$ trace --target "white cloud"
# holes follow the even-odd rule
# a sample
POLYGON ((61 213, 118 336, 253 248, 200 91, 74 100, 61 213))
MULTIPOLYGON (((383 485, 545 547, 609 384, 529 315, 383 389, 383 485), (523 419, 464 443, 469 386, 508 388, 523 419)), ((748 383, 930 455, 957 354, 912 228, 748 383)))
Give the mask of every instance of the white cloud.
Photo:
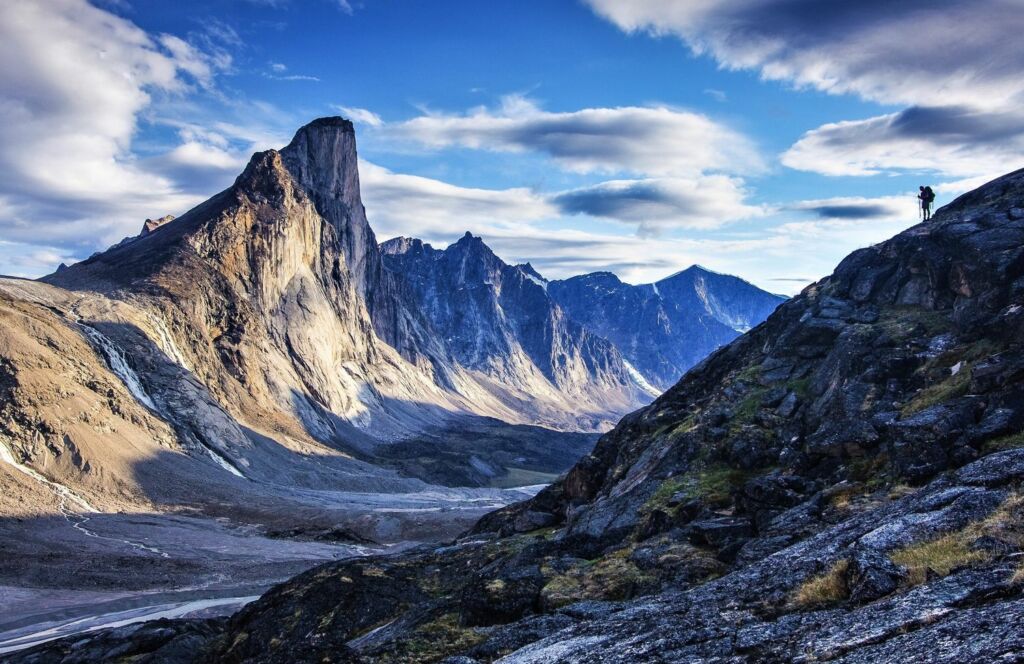
POLYGON ((786 166, 831 175, 865 175, 896 171, 926 171, 956 178, 1003 172, 1024 163, 1024 115, 1018 110, 1024 101, 1024 51, 1019 44, 1024 28, 1024 4, 1019 0, 951 0, 939 3, 928 0, 833 2, 810 0, 586 0, 595 10, 625 30, 677 35, 696 53, 708 54, 727 68, 759 71, 762 77, 837 94, 852 94, 877 102, 911 106, 902 112, 863 120, 828 124, 809 132, 782 157, 786 166))
POLYGON ((827 2, 813 0, 586 0, 597 12, 625 30, 678 35, 696 53, 708 53, 728 68, 757 70, 765 79, 786 81, 834 93, 851 93, 886 103, 942 105, 966 104, 1002 107, 1024 96, 1024 79, 1018 74, 1024 66, 1024 51, 1019 46, 1019 36, 1024 30, 1024 11, 1019 0, 950 0, 939 3, 929 0, 827 2))
POLYGON ((33 278, 51 272, 61 263, 71 264, 76 261, 68 252, 58 247, 12 242, 0 240, 0 275, 33 278))
POLYGON ((552 193, 543 193, 524 188, 498 190, 461 187, 430 178, 396 173, 362 160, 360 166, 363 195, 372 224, 380 236, 409 235, 429 239, 481 228, 519 229, 533 222, 581 215, 618 222, 644 236, 657 235, 676 229, 712 229, 742 219, 764 215, 764 208, 744 204, 745 193, 737 180, 723 176, 704 176, 694 179, 659 179, 606 181, 592 186, 552 193))
POLYGON ((398 174, 366 161, 360 161, 360 177, 363 197, 371 224, 379 237, 384 238, 400 235, 409 235, 430 240, 475 228, 514 228, 538 220, 557 216, 557 209, 543 197, 525 188, 494 190, 458 187, 438 180, 412 175, 398 174))
POLYGON ((379 127, 385 123, 379 115, 367 109, 355 107, 341 106, 339 105, 334 107, 349 119, 359 124, 371 127, 379 127))
POLYGON ((144 169, 130 149, 139 114, 151 105, 154 95, 182 95, 196 86, 209 87, 223 60, 209 59, 181 39, 167 35, 152 37, 128 21, 79 0, 9 0, 0 4, 0 159, 0 195, 7 203, 0 211, 0 238, 10 241, 93 244, 99 237, 109 242, 137 229, 143 218, 183 209, 198 201, 197 197, 181 190, 171 179, 144 169))
POLYGON ((913 108, 865 120, 832 123, 808 132, 782 156, 783 163, 793 168, 831 175, 869 175, 899 171, 931 172, 954 177, 967 177, 1002 173, 1024 165, 1024 112, 981 112, 965 107, 913 108))
POLYGON ((498 109, 480 107, 463 114, 432 113, 390 126, 390 133, 397 138, 412 140, 430 148, 463 147, 500 152, 535 152, 548 155, 565 168, 579 172, 623 173, 677 177, 691 176, 711 171, 721 171, 735 174, 757 172, 764 169, 764 162, 755 147, 745 136, 701 114, 662 107, 589 108, 571 112, 547 112, 528 99, 514 95, 506 97, 498 109))
POLYGON ((584 214, 636 225, 641 235, 655 235, 665 230, 674 228, 707 229, 720 227, 730 222, 761 215, 763 209, 745 203, 746 194, 740 180, 721 175, 706 175, 686 179, 674 178, 659 178, 640 180, 615 180, 555 194, 551 199, 565 214, 584 214))

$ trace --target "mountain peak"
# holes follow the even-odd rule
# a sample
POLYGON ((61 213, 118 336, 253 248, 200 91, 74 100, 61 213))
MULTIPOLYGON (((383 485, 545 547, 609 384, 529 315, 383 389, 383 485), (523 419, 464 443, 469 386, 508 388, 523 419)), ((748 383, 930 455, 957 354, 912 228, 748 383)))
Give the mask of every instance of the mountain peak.
POLYGON ((283 161, 296 180, 307 190, 325 195, 329 199, 341 199, 350 207, 361 206, 359 187, 355 133, 351 122, 340 117, 327 117, 314 120, 298 130, 290 143, 280 151, 283 161))
POLYGON ((410 252, 419 253, 433 248, 430 245, 416 238, 401 236, 390 239, 380 244, 379 247, 382 254, 393 255, 402 255, 410 252))
POLYGON ((349 133, 354 133, 354 126, 351 121, 340 116, 325 116, 313 120, 302 127, 297 131, 301 132, 305 130, 324 129, 334 129, 349 133))
POLYGON ((474 236, 471 232, 467 231, 460 239, 448 247, 448 249, 458 248, 463 250, 476 252, 483 251, 487 254, 493 254, 493 252, 480 236, 474 236))
POLYGON ((150 234, 158 228, 176 219, 173 215, 168 214, 157 219, 146 218, 141 231, 140 236, 144 236, 150 234))
POLYGON ((547 282, 548 280, 543 277, 532 265, 530 262, 519 264, 515 266, 526 274, 540 281, 547 282))

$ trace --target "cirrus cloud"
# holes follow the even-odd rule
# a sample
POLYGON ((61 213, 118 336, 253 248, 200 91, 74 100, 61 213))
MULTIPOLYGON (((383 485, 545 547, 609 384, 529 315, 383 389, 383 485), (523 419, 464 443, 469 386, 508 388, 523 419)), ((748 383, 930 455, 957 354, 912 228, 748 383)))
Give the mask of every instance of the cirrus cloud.
MULTIPOLYGON (((150 106, 155 95, 183 96, 196 89, 211 89, 217 72, 231 64, 224 53, 208 54, 176 36, 148 34, 129 21, 80 0, 10 0, 0 4, 0 150, 0 232, 7 241, 40 241, 39 228, 46 228, 46 242, 94 243, 97 237, 115 240, 127 229, 126 220, 134 227, 145 217, 185 208, 200 200, 160 173, 148 171, 131 149, 139 114, 150 106)), ((183 153, 169 158, 191 158, 185 145, 183 153)))
POLYGON ((660 35, 671 34, 680 37, 694 52, 709 54, 728 68, 757 70, 765 79, 784 81, 833 93, 850 93, 885 103, 934 105, 967 104, 998 108, 1022 99, 1024 82, 1019 73, 1024 65, 1024 52, 1019 46, 1019 36, 1024 30, 1024 13, 1019 0, 950 0, 939 3, 929 0, 830 2, 811 0, 586 0, 594 10, 626 31, 646 31, 660 35))
POLYGON ((595 11, 626 31, 678 36, 694 53, 710 55, 726 68, 758 71, 763 78, 837 94, 851 94, 879 103, 910 106, 905 110, 864 120, 830 123, 807 133, 782 158, 787 166, 828 175, 868 175, 898 171, 926 171, 957 177, 992 175, 1024 163, 1024 119, 1018 109, 1024 101, 1024 51, 1018 44, 1024 28, 1024 7, 1020 0, 949 0, 938 4, 930 0, 835 2, 807 0, 586 0, 595 11))
POLYGON ((499 152, 534 152, 548 155, 564 168, 577 172, 626 173, 679 177, 717 171, 739 174, 763 171, 764 160, 747 137, 701 114, 661 106, 641 107, 587 108, 570 112, 551 112, 543 110, 534 102, 522 96, 506 96, 497 109, 480 107, 463 114, 431 113, 391 126, 388 132, 394 137, 413 141, 429 148, 461 147, 499 152))

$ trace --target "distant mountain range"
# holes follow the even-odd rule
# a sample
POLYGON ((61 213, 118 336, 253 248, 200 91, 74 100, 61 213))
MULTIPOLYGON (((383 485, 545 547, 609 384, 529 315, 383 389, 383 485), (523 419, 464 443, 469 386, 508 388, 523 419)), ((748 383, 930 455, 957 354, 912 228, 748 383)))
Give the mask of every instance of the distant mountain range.
POLYGON ((636 286, 624 283, 612 273, 602 271, 547 284, 547 292, 570 316, 615 345, 639 375, 660 392, 672 385, 689 369, 713 351, 765 320, 784 299, 766 292, 739 278, 714 272, 700 266, 693 266, 657 282, 636 286))
POLYGON ((396 238, 381 244, 385 267, 403 276, 412 288, 415 301, 450 354, 461 366, 480 371, 505 383, 531 389, 538 386, 529 377, 538 372, 563 394, 597 399, 630 383, 655 396, 708 354, 766 318, 784 300, 742 280, 695 266, 653 284, 632 287, 606 271, 559 281, 548 281, 528 263, 514 266, 500 260, 480 238, 468 234, 442 251, 413 238, 396 238))

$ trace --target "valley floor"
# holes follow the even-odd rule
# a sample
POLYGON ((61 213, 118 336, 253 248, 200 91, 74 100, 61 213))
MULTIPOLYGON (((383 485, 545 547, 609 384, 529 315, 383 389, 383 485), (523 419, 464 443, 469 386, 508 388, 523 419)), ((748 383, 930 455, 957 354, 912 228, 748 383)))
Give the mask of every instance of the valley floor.
POLYGON ((401 548, 400 544, 386 547, 265 537, 253 526, 240 526, 223 519, 183 515, 68 513, 65 518, 58 516, 5 521, 0 530, 0 605, 5 606, 0 621, 0 653, 16 650, 50 639, 108 626, 164 617, 229 613, 275 584, 319 563, 401 548))
MULTIPOLYGON (((419 542, 401 539, 404 533, 416 533, 420 542, 432 531, 437 539, 451 536, 491 509, 532 495, 538 487, 507 489, 453 489, 439 487, 417 493, 391 494, 293 490, 288 498, 328 514, 365 515, 384 525, 394 519, 393 540, 361 543, 349 539, 350 532, 311 527, 308 512, 297 516, 294 527, 276 529, 243 522, 242 518, 213 517, 199 513, 102 513, 71 510, 62 502, 60 513, 43 516, 0 518, 0 655, 68 635, 164 617, 193 617, 229 614, 278 583, 322 562, 404 550, 419 542)), ((392 529, 378 527, 377 532, 386 533, 392 529)))

